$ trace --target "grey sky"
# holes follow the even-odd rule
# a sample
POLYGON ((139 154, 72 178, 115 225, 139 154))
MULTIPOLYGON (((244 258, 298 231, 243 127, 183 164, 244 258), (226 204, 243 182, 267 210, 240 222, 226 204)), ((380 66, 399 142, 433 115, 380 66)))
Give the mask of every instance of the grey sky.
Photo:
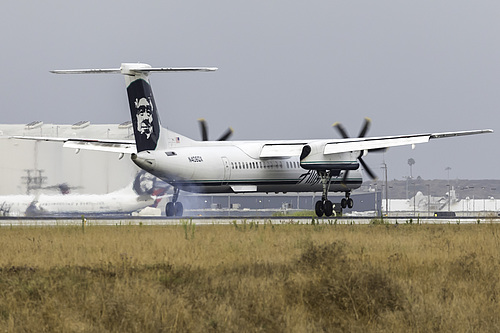
MULTIPOLYGON (((373 118, 370 135, 404 134, 486 128, 493 128, 498 133, 473 137, 440 140, 418 146, 413 151, 408 147, 390 149, 385 155, 390 179, 399 179, 409 174, 408 159, 414 157, 413 175, 427 179, 447 177, 446 167, 451 167, 450 178, 498 178, 498 142, 500 67, 500 2, 496 1, 299 1, 77 1, 42 1, 10 1, 3 3, 0 15, 2 50, 0 57, 3 123, 27 123, 37 119, 49 123, 74 123, 80 120, 89 120, 93 123, 119 123, 129 119, 124 81, 121 76, 59 76, 48 73, 50 69, 118 67, 121 62, 145 62, 155 66, 217 66, 220 70, 214 73, 154 74, 151 79, 163 126, 199 140, 198 118, 205 117, 210 125, 210 137, 214 139, 230 125, 236 130, 233 140, 315 138, 339 137, 330 126, 338 120, 355 136, 364 117, 373 118)), ((366 159, 381 178, 383 154, 371 154, 366 159)))

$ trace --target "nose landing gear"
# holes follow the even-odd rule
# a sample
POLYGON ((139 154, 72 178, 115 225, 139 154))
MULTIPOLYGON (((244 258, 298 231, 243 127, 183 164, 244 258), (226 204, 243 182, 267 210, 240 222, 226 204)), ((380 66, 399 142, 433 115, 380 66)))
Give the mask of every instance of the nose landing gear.
POLYGON ((341 201, 341 206, 343 209, 348 208, 352 208, 353 206, 353 200, 354 199, 350 198, 350 192, 346 192, 345 194, 346 198, 343 198, 341 201))
POLYGON ((166 216, 169 217, 173 216, 177 216, 179 217, 183 215, 183 206, 181 202, 177 202, 177 201, 179 194, 179 189, 175 187, 173 196, 172 201, 167 203, 165 208, 166 216))

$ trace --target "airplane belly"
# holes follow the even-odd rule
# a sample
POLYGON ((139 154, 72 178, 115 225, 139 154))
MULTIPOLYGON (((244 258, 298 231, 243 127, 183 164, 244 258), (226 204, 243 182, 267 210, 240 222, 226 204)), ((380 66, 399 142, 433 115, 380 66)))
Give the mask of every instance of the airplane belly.
POLYGON ((161 158, 161 163, 158 158, 156 162, 157 168, 156 173, 152 173, 174 186, 180 189, 192 192, 209 193, 226 193, 232 190, 227 184, 230 179, 231 174, 230 163, 228 159, 223 157, 231 147, 190 147, 188 148, 177 148, 167 152, 161 158))
POLYGON ((166 153, 162 155, 158 154, 155 159, 155 168, 147 171, 165 181, 169 183, 174 183, 192 178, 194 170, 194 166, 189 163, 186 163, 187 157, 183 152, 182 149, 177 149, 173 155, 171 151, 169 155, 166 153))

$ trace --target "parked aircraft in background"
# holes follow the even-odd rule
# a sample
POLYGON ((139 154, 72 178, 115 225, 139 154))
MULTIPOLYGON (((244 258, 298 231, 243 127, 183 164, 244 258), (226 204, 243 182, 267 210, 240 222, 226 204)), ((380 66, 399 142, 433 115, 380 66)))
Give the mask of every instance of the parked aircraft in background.
POLYGON ((353 204, 350 194, 352 190, 360 187, 362 180, 360 164, 371 178, 376 177, 363 160, 363 156, 370 152, 383 150, 390 147, 423 143, 433 139, 487 133, 493 132, 489 129, 468 131, 375 137, 365 137, 370 123, 367 119, 357 138, 350 138, 340 124, 336 125, 343 138, 339 139, 293 140, 225 141, 229 134, 225 135, 218 141, 207 141, 206 128, 202 122, 203 141, 196 141, 160 126, 158 112, 149 81, 148 75, 153 72, 189 71, 213 71, 217 68, 153 68, 149 65, 138 63, 123 63, 119 69, 56 70, 52 73, 65 74, 116 73, 124 75, 127 89, 129 104, 135 136, 135 140, 103 140, 68 138, 22 137, 18 138, 64 142, 64 147, 79 149, 99 150, 131 155, 132 161, 141 168, 160 178, 174 187, 175 191, 171 201, 166 204, 166 216, 183 216, 183 205, 178 200, 179 190, 204 193, 296 192, 322 192, 322 199, 316 202, 315 211, 318 216, 331 216, 333 212, 333 204, 328 198, 328 191, 345 192, 345 197, 341 202, 341 206, 352 208, 353 204))
POLYGON ((145 171, 141 170, 127 187, 107 194, 58 194, 14 195, 0 196, 0 216, 81 216, 126 214, 130 214, 149 206, 156 207, 165 194, 168 185, 158 179, 145 171))

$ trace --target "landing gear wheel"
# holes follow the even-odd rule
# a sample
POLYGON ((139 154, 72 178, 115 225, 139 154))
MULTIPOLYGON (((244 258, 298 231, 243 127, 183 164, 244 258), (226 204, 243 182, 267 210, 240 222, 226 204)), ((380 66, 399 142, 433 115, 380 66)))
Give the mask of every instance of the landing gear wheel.
POLYGON ((347 199, 343 198, 341 201, 341 206, 344 210, 347 206, 347 199))
POLYGON ((181 202, 176 202, 174 205, 175 216, 177 216, 179 217, 183 215, 183 206, 181 202))
POLYGON ((176 215, 175 214, 175 210, 174 203, 172 202, 168 202, 166 205, 165 212, 167 217, 176 215))
POLYGON ((318 217, 322 217, 324 213, 324 207, 322 201, 317 201, 315 205, 315 212, 318 217))
POLYGON ((333 213, 333 205, 331 201, 330 200, 326 200, 323 206, 323 208, 325 216, 330 217, 333 213))
POLYGON ((177 201, 179 194, 179 190, 178 188, 174 188, 174 193, 171 201, 166 204, 165 212, 167 217, 171 217, 174 216, 178 217, 183 216, 183 206, 181 202, 177 202, 177 201))
POLYGON ((352 198, 348 198, 347 201, 347 207, 349 208, 353 208, 353 200, 352 198))

